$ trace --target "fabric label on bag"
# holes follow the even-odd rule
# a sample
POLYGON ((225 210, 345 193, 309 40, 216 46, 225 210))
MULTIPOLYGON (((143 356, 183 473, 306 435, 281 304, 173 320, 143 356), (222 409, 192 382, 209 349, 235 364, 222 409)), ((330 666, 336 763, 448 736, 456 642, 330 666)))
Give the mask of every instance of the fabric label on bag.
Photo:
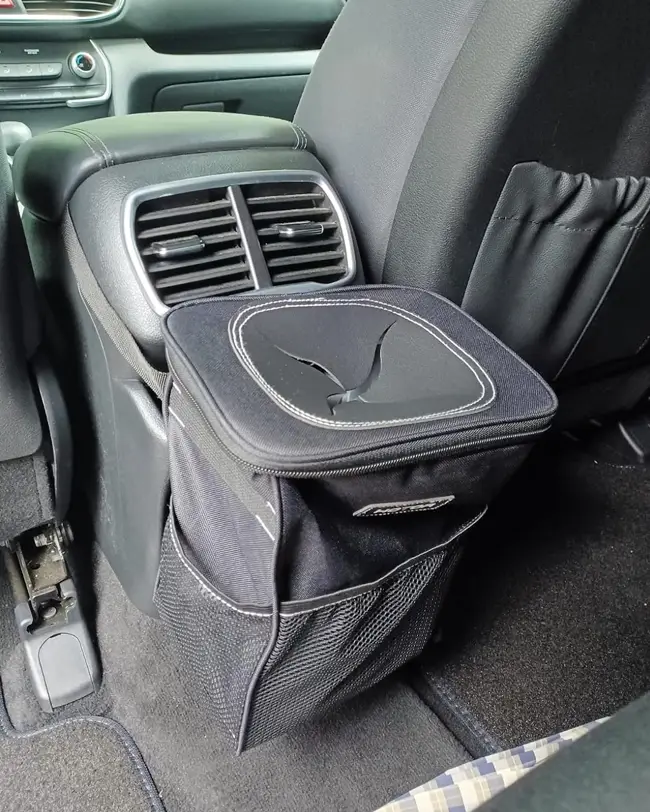
POLYGON ((455 499, 454 495, 440 497, 432 497, 423 499, 398 502, 392 502, 373 504, 361 508, 352 514, 357 517, 381 516, 429 511, 434 511, 450 503, 455 499))

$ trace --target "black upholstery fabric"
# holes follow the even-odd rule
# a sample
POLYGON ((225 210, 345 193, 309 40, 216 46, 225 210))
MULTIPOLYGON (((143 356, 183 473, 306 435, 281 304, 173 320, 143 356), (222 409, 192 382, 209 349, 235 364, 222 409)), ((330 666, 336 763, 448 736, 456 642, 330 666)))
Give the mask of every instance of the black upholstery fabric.
POLYGON ((578 372, 584 368, 631 357, 646 344, 649 331, 646 302, 650 296, 650 281, 645 271, 650 253, 650 245, 643 235, 650 206, 650 178, 622 178, 599 180, 584 174, 572 175, 554 170, 537 163, 515 165, 505 185, 478 254, 461 305, 549 379, 578 372), (601 337, 595 337, 593 320, 606 296, 611 298, 614 284, 619 287, 631 276, 635 296, 628 302, 617 297, 617 310, 601 327, 601 337), (612 331, 612 318, 618 316, 619 325, 612 331))
MULTIPOLYGON (((462 302, 479 247, 509 173, 514 165, 535 159, 566 173, 584 173, 597 178, 637 177, 650 175, 650 155, 645 147, 650 131, 650 65, 646 57, 650 7, 642 3, 630 3, 623 14, 610 0, 488 0, 484 3, 431 3, 424 0, 350 0, 326 41, 295 118, 312 135, 317 153, 340 189, 350 210, 370 279, 393 284, 407 283, 435 291, 458 303, 462 302)), ((645 301, 642 265, 649 252, 644 246, 636 271, 624 274, 602 304, 583 345, 575 351, 568 374, 598 365, 612 353, 607 341, 613 326, 626 334, 618 349, 635 363, 647 363, 643 357, 633 358, 643 341, 625 323, 627 310, 634 309, 637 326, 642 324, 641 303, 645 301)), ((548 309, 553 291, 544 296, 532 278, 520 285, 516 310, 489 273, 481 285, 477 284, 480 268, 475 269, 471 312, 484 315, 495 328, 509 323, 502 336, 518 338, 529 329, 529 315, 541 298, 548 309)), ((582 310, 593 298, 599 285, 574 291, 585 299, 578 308, 561 309, 556 331, 579 336, 585 322, 582 310)), ((528 336, 529 344, 539 340, 527 357, 537 362, 546 336, 528 336)), ((540 371, 556 373, 566 358, 539 364, 540 371)), ((588 274, 592 283, 602 270, 588 274)))
MULTIPOLYGON (((409 0, 396 3, 391 0, 349 0, 336 22, 317 60, 294 118, 310 135, 314 142, 316 153, 331 174, 352 216, 369 280, 382 282, 385 257, 396 209, 412 159, 427 121, 456 58, 485 0, 462 0, 434 3, 429 0, 409 0)), ((390 281, 411 284, 404 273, 390 281)))

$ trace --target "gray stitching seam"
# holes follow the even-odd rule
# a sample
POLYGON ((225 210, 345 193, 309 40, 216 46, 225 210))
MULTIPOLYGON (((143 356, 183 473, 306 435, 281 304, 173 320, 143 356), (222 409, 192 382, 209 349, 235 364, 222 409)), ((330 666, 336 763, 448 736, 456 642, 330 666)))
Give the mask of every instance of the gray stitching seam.
POLYGON ((465 726, 476 736, 481 740, 488 750, 495 752, 503 748, 501 745, 483 726, 478 720, 473 717, 470 710, 464 705, 460 701, 453 692, 442 680, 438 679, 433 683, 433 687, 448 704, 459 716, 465 726))
MULTIPOLYGON (((571 227, 567 224, 553 221, 542 221, 517 217, 518 216, 502 216, 494 215, 493 219, 500 221, 509 221, 520 222, 525 224, 545 226, 554 226, 566 231, 574 233, 598 233, 602 229, 584 228, 571 227)), ((620 223, 616 224, 608 224, 608 227, 620 228, 635 231, 639 231, 645 229, 645 223, 638 225, 632 225, 620 223)))
POLYGON ((292 149, 297 150, 300 148, 300 142, 301 144, 300 136, 299 132, 294 124, 290 123, 291 128, 292 126, 292 131, 293 131, 296 138, 296 142, 292 149))
POLYGON ((301 134, 303 139, 302 145, 302 149, 306 149, 308 145, 308 137, 304 129, 295 123, 294 126, 301 134))
POLYGON ((67 128, 63 131, 74 136, 81 140, 92 152, 92 153, 104 163, 105 161, 104 155, 100 152, 86 136, 86 132, 73 128, 67 128))
MULTIPOLYGON (((593 322, 594 322, 604 303, 622 268, 625 264, 629 254, 636 242, 640 231, 645 227, 650 211, 650 207, 646 207, 641 223, 638 227, 631 229, 636 232, 630 237, 623 254, 607 284, 605 289, 570 351, 554 378, 557 380, 567 366, 593 322)), ((631 228, 621 224, 620 227, 631 228)))
POLYGON ((92 134, 80 128, 74 127, 68 128, 68 132, 74 132, 90 147, 97 156, 101 158, 104 169, 110 165, 110 155, 107 153, 103 142, 92 134), (94 145, 99 145, 98 147, 94 145))
POLYGON ((105 143, 99 136, 95 134, 91 134, 93 138, 101 144, 105 152, 105 154, 108 164, 111 166, 115 164, 111 151, 105 143))

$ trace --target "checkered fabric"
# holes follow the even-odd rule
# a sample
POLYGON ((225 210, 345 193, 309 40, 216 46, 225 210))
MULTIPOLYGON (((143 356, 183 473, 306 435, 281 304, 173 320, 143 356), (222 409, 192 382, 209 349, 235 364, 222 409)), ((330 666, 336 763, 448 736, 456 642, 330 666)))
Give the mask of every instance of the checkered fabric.
POLYGON ((602 719, 559 734, 503 752, 482 758, 447 771, 432 781, 425 784, 383 807, 376 812, 471 812, 550 757, 606 720, 602 719))

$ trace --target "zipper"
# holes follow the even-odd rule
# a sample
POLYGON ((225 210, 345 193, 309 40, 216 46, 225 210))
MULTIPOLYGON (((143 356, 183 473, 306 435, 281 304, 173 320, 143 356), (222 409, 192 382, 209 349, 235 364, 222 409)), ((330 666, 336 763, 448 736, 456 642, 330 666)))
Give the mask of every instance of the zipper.
MULTIPOLYGON (((197 402, 185 385, 181 383, 170 362, 169 367, 173 375, 173 384, 181 395, 185 396, 195 408, 204 426, 225 454, 238 464, 256 472, 289 478, 309 479, 339 477, 371 473, 409 463, 425 460, 433 460, 451 451, 458 451, 484 445, 489 451, 489 443, 493 441, 497 443, 514 439, 523 441, 543 434, 550 428, 550 424, 541 429, 524 433, 509 434, 493 438, 475 440, 450 445, 427 452, 420 452, 391 460, 360 466, 354 466, 342 469, 319 471, 287 471, 256 465, 240 458, 229 449, 217 434, 197 402)), ((539 420, 531 422, 537 424, 539 420)))

